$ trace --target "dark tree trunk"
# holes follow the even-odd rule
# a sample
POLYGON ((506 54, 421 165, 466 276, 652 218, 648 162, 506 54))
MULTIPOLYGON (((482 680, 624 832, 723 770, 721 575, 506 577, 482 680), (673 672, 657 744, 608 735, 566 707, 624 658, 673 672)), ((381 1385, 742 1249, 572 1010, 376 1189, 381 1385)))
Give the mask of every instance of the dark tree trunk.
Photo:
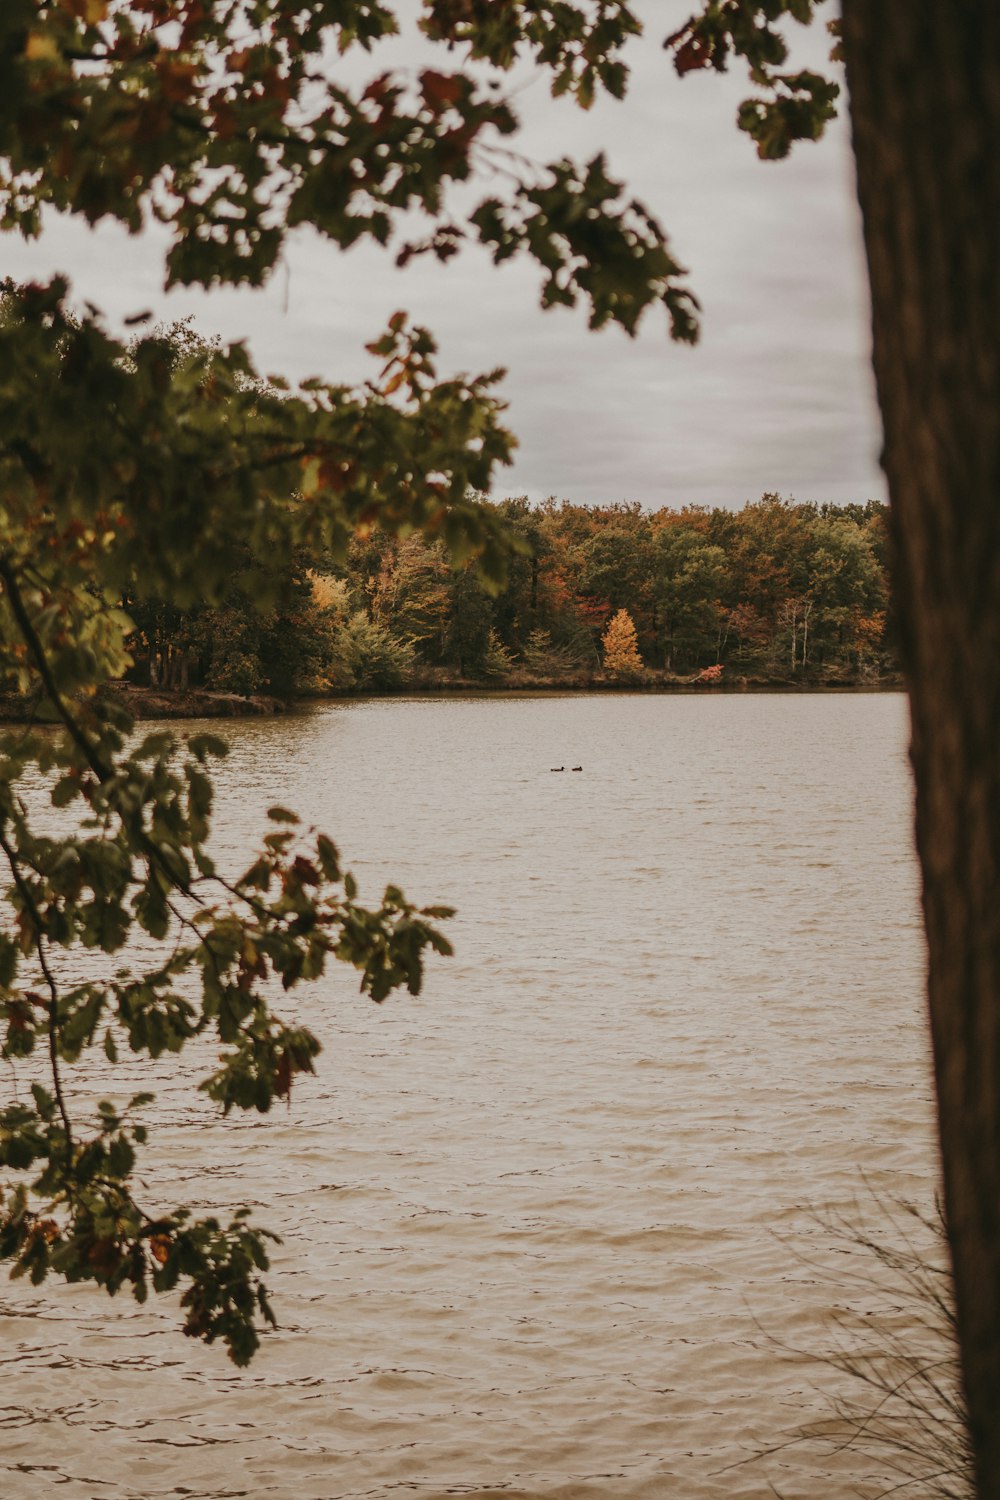
POLYGON ((890 487, 903 655, 910 688, 919 852, 929 953, 929 992, 946 1209, 954 1265, 960 1344, 980 1500, 1000 1500, 1000 4, 995 0, 844 0, 844 39, 856 160, 873 302, 874 362, 885 435, 884 463, 890 487))

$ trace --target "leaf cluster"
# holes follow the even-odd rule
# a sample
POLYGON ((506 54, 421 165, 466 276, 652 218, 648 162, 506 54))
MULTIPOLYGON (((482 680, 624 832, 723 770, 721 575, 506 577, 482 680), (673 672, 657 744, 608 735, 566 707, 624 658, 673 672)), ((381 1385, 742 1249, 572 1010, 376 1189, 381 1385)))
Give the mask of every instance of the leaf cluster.
POLYGON ((220 1050, 217 1068, 200 1087, 224 1109, 269 1111, 275 1099, 289 1099, 296 1076, 312 1072, 320 1046, 312 1031, 276 1016, 272 997, 323 975, 331 958, 357 968, 362 991, 378 1002, 399 986, 420 992, 425 950, 452 951, 435 923, 451 914, 446 908, 417 909, 392 885, 376 908, 364 907, 331 839, 320 833, 303 834, 293 813, 272 807, 271 828, 255 861, 232 883, 218 873, 207 848, 213 803, 209 765, 226 747, 212 735, 193 735, 182 745, 166 732, 126 744, 127 722, 106 705, 78 733, 17 732, 5 736, 0 781, 0 841, 11 875, 10 919, 0 934, 0 1021, 4 1028, 1 1056, 11 1062, 47 1051, 54 1089, 32 1086, 32 1105, 14 1104, 0 1114, 0 1164, 17 1177, 0 1217, 0 1255, 12 1260, 15 1272, 40 1280, 51 1269, 72 1280, 92 1279, 113 1293, 129 1283, 137 1299, 186 1279, 187 1333, 223 1339, 239 1363, 256 1348, 255 1316, 270 1316, 259 1272, 267 1268, 259 1232, 240 1222, 223 1231, 214 1219, 189 1223, 185 1210, 146 1213, 135 1201, 133 1181, 146 1127, 133 1119, 151 1100, 138 1095, 123 1113, 103 1102, 89 1132, 71 1123, 62 1081, 64 1069, 97 1044, 114 1064, 121 1046, 152 1058, 180 1050, 193 1037, 213 1036, 220 1050), (59 837, 34 832, 21 782, 39 769, 47 776, 50 803, 64 814, 59 837), (63 955, 78 947, 135 956, 109 976, 70 984, 63 955), (137 933, 154 940, 154 961, 141 968, 137 933), (65 813, 77 809, 76 831, 67 830, 65 813))
POLYGON ((312 1068, 320 1044, 308 1030, 273 1013, 273 998, 321 976, 332 959, 357 968, 362 991, 378 1002, 400 985, 418 993, 426 950, 451 951, 435 924, 447 911, 416 908, 393 886, 373 909, 363 905, 328 836, 303 831, 280 809, 255 863, 235 879, 218 872, 209 849, 213 800, 211 765, 226 749, 214 736, 136 735, 128 713, 102 690, 129 665, 133 623, 120 601, 152 595, 201 604, 222 594, 235 561, 256 568, 258 601, 266 604, 278 564, 306 544, 338 554, 365 525, 442 536, 500 581, 509 551, 498 520, 468 495, 510 450, 489 377, 438 381, 432 340, 398 316, 374 347, 382 374, 360 392, 313 382, 298 394, 263 383, 244 352, 154 330, 126 346, 107 335, 95 315, 73 316, 59 281, 47 287, 7 288, 0 320, 0 393, 7 416, 0 455, 0 670, 33 709, 36 724, 0 742, 0 846, 11 877, 0 935, 0 1023, 7 1060, 40 1058, 50 1071, 50 1093, 0 1119, 0 1160, 16 1177, 2 1222, 4 1253, 27 1274, 58 1273, 144 1294, 186 1278, 187 1332, 224 1339, 234 1358, 250 1357, 266 1307, 256 1229, 229 1230, 136 1206, 132 1186, 141 1134, 74 1125, 63 1074, 97 1045, 114 1064, 122 1046, 151 1058, 178 1052, 195 1037, 213 1037, 221 1053, 204 1091, 223 1108, 266 1110, 312 1068), (82 982, 70 955, 81 949, 95 955, 82 982), (38 827, 40 786, 52 816, 38 827), (162 1271, 148 1268, 169 1240, 162 1271))
MULTIPOLYGON (((125 591, 162 594, 183 603, 217 597, 247 550, 276 564, 289 561, 300 545, 342 554, 357 529, 377 523, 391 531, 416 527, 442 538, 461 555, 479 554, 487 576, 502 577, 506 547, 488 512, 468 500, 469 491, 487 489, 496 465, 508 462, 514 443, 500 421, 503 405, 492 391, 499 373, 439 380, 432 338, 398 314, 370 348, 381 364, 381 374, 358 389, 308 380, 295 392, 261 380, 244 347, 186 343, 156 329, 124 347, 91 313, 79 320, 67 309, 67 286, 58 279, 46 286, 8 287, 0 313, 0 395, 5 417, 0 450, 0 505, 5 523, 4 555, 14 567, 29 566, 38 627, 48 639, 46 610, 70 607, 52 591, 87 583, 92 599, 99 579, 107 604, 125 591)), ((76 625, 86 638, 97 629, 98 604, 75 601, 76 625)), ((90 659, 77 662, 77 680, 86 681, 95 668, 90 659)), ((266 598, 271 567, 260 569, 259 585, 266 598)), ((104 613, 105 636, 115 623, 104 613)))
POLYGON ((653 302, 664 304, 673 338, 693 344, 698 338, 697 300, 678 282, 683 270, 668 251, 664 231, 636 199, 619 206, 623 187, 608 175, 605 158, 599 154, 581 172, 568 160, 555 163, 545 184, 521 189, 512 204, 495 199, 486 200, 470 217, 499 263, 526 249, 546 272, 542 298, 544 308, 559 305, 574 307, 582 293, 590 305, 589 327, 598 329, 614 321, 634 336, 643 313, 653 302))
POLYGON ((621 0, 594 0, 588 5, 571 4, 567 0, 525 5, 516 0, 427 0, 422 28, 431 39, 466 45, 472 58, 484 60, 502 69, 510 69, 524 54, 530 54, 550 73, 552 95, 571 94, 584 109, 590 107, 600 87, 618 99, 625 95, 629 71, 620 54, 626 41, 640 34, 642 28, 633 10, 621 0))
POLYGON ((470 232, 503 260, 514 241, 550 271, 552 234, 541 234, 539 193, 549 198, 559 236, 575 221, 590 221, 593 233, 569 235, 576 291, 590 300, 593 326, 618 318, 632 331, 638 309, 665 300, 675 337, 691 338, 693 304, 653 216, 636 204, 627 234, 615 213, 600 233, 609 192, 594 191, 604 163, 581 169, 563 161, 541 171, 504 152, 504 170, 516 178, 503 246, 496 243, 488 200, 459 227, 446 215, 450 189, 497 169, 497 152, 519 124, 499 80, 519 55, 532 55, 551 75, 553 91, 588 107, 600 87, 621 98, 628 78, 620 49, 641 28, 630 8, 616 0, 528 5, 519 0, 426 0, 421 23, 428 37, 490 67, 484 79, 468 69, 425 69, 415 77, 384 71, 357 85, 338 78, 337 60, 353 48, 370 52, 399 29, 394 7, 368 0, 118 0, 9 0, 0 23, 0 226, 36 235, 46 205, 96 222, 113 217, 137 233, 151 217, 170 229, 167 284, 263 284, 279 259, 288 232, 308 223, 342 249, 368 238, 383 246, 399 236, 401 216, 418 216, 430 225, 429 235, 400 245, 401 262, 422 250, 446 260, 470 232), (618 239, 615 297, 601 287, 608 236, 618 239), (688 314, 674 320, 674 299, 688 314))
MULTIPOLYGON (((672 55, 679 76, 704 68, 726 71, 731 55, 745 60, 751 81, 761 92, 742 102, 737 115, 738 127, 752 136, 760 158, 771 160, 786 157, 796 141, 819 139, 827 123, 835 116, 839 84, 809 69, 785 70, 790 48, 780 28, 786 17, 804 25, 810 24, 822 0, 706 0, 702 7, 663 42, 672 55)), ((837 36, 837 22, 830 29, 837 36)))

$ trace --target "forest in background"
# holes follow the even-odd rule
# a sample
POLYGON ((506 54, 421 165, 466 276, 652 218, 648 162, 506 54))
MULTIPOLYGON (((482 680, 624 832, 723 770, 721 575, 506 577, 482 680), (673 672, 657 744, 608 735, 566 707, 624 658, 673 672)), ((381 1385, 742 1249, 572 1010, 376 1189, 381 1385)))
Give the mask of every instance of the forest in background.
POLYGON ((491 598, 471 564, 453 568, 444 547, 414 534, 399 540, 376 530, 352 542, 345 561, 302 554, 281 580, 279 605, 262 613, 256 606, 261 576, 250 560, 219 606, 183 610, 163 600, 125 602, 136 624, 130 681, 166 690, 199 686, 242 695, 265 693, 280 697, 434 689, 460 683, 587 686, 626 681, 648 686, 689 683, 873 685, 897 677, 893 616, 887 578, 887 507, 877 502, 839 506, 795 503, 770 494, 738 511, 690 507, 649 512, 629 503, 592 507, 552 499, 536 507, 523 498, 502 500, 493 506, 524 548, 512 559, 506 588, 491 598))

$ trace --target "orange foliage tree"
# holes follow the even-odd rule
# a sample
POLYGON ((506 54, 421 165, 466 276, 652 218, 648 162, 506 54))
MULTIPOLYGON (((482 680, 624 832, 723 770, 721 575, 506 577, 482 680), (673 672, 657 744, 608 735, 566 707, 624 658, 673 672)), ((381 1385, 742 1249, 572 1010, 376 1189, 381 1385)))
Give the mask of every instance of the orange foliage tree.
POLYGON ((602 639, 605 669, 612 674, 622 676, 632 675, 642 671, 643 662, 638 650, 635 626, 629 612, 621 608, 610 620, 602 639))

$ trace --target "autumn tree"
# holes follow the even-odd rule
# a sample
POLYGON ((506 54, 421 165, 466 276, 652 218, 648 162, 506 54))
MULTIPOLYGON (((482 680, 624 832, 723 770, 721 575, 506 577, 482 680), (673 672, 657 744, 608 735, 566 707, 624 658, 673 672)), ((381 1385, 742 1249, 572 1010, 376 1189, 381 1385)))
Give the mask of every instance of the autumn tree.
POLYGON ((653 554, 649 521, 636 506, 597 511, 592 533, 579 549, 578 591, 597 607, 606 609, 608 615, 627 607, 635 620, 640 617, 650 622, 649 636, 653 636, 651 609, 653 554))
POLYGON ((493 614, 498 635, 514 650, 522 650, 546 609, 547 601, 543 578, 552 561, 552 543, 545 527, 545 515, 523 496, 500 501, 498 509, 508 533, 520 537, 524 545, 523 550, 512 557, 508 566, 506 585, 493 602, 493 614))
POLYGON ((124 601, 137 630, 127 645, 136 664, 130 672, 131 680, 148 681, 152 687, 183 688, 196 684, 219 690, 245 694, 263 693, 287 699, 315 690, 329 671, 335 634, 332 614, 317 603, 304 558, 297 556, 271 580, 272 604, 267 609, 258 606, 259 583, 255 563, 248 555, 243 569, 232 577, 218 603, 181 611, 167 600, 138 598, 124 601), (164 629, 164 619, 173 620, 172 629, 164 629))
POLYGON ((554 678, 565 677, 575 670, 579 672, 582 662, 567 646, 555 643, 550 632, 540 626, 529 634, 522 653, 524 665, 529 672, 541 678, 554 678))
POLYGON ((371 612, 373 617, 402 640, 413 643, 425 661, 436 663, 443 659, 448 629, 451 579, 446 550, 440 543, 429 544, 419 535, 412 535, 387 548, 371 596, 371 612))
POLYGON ((654 597, 658 607, 659 632, 666 668, 671 671, 684 671, 717 660, 721 652, 725 611, 723 601, 730 584, 726 553, 707 539, 704 528, 696 528, 677 516, 657 530, 655 541, 654 597))
POLYGON ((643 663, 638 649, 636 630, 631 617, 625 609, 620 609, 612 616, 602 637, 602 644, 605 670, 615 676, 632 677, 643 670, 643 663))
POLYGON ((446 642, 446 660, 457 669, 460 676, 480 674, 490 649, 492 630, 492 608, 491 601, 473 568, 467 566, 456 573, 450 593, 450 608, 446 642))
POLYGON ((888 596, 885 574, 880 568, 867 530, 845 515, 814 516, 808 538, 808 602, 810 608, 801 642, 800 663, 804 669, 830 657, 869 656, 880 647, 884 631, 888 596))

